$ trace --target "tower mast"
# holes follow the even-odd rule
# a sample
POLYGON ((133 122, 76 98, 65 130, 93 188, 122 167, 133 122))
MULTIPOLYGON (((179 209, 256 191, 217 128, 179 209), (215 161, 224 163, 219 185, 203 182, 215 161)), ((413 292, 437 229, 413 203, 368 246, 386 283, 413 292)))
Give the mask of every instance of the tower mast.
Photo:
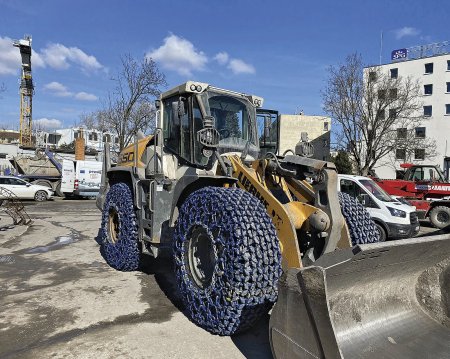
POLYGON ((24 39, 14 41, 13 45, 19 48, 22 62, 22 69, 20 85, 20 136, 19 134, 20 147, 27 148, 33 147, 32 138, 32 99, 34 92, 34 86, 32 77, 31 62, 31 44, 32 40, 31 36, 24 35, 24 39))

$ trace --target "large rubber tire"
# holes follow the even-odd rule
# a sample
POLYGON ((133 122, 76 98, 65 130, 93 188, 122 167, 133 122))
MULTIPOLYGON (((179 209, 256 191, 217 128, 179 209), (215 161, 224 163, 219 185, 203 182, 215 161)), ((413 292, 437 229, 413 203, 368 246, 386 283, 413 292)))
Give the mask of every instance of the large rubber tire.
POLYGON ((352 245, 379 242, 379 233, 374 222, 365 207, 355 199, 348 194, 339 192, 338 195, 342 213, 349 229, 352 245))
POLYGON ((431 210, 429 215, 430 219, 430 221, 434 227, 439 228, 437 229, 442 229, 447 227, 450 226, 450 207, 444 206, 436 206, 431 210))
POLYGON ((102 214, 101 233, 101 252, 107 263, 112 267, 121 271, 132 271, 138 269, 139 265, 140 253, 138 241, 138 234, 136 214, 133 202, 133 195, 128 185, 124 183, 118 183, 111 186, 106 196, 102 214))
POLYGON ((191 320, 201 327, 214 334, 223 335, 231 335, 245 330, 251 327, 257 319, 266 313, 277 299, 277 283, 282 273, 280 248, 275 228, 264 207, 258 199, 247 192, 236 188, 226 188, 206 187, 191 193, 180 209, 175 231, 174 246, 174 259, 177 282, 187 313, 191 320), (192 249, 193 244, 198 242, 199 237, 208 243, 208 252, 201 257, 206 259, 207 264, 195 262, 200 256, 201 248, 192 249), (204 281, 200 282, 196 273, 204 271, 204 281))

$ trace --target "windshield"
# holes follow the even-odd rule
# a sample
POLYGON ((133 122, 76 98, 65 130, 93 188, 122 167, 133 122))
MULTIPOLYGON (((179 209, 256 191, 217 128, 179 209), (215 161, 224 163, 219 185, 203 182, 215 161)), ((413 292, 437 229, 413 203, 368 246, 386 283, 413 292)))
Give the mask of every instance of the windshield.
POLYGON ((372 180, 368 179, 363 179, 365 180, 359 180, 360 183, 371 193, 379 200, 383 201, 384 202, 396 202, 396 200, 394 199, 372 180))
POLYGON ((207 113, 215 118, 215 126, 219 133, 220 137, 218 149, 219 153, 232 152, 241 152, 249 142, 249 152, 252 156, 256 157, 259 151, 255 134, 256 134, 255 108, 246 100, 212 91, 201 94, 200 97, 207 113))

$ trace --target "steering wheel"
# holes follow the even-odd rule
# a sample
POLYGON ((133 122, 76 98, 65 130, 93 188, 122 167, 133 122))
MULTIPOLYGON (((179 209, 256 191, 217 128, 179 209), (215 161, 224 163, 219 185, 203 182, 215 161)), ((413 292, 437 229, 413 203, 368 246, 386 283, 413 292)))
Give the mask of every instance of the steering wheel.
POLYGON ((221 138, 226 138, 230 137, 231 132, 229 131, 231 130, 225 129, 219 129, 218 131, 220 135, 221 138))

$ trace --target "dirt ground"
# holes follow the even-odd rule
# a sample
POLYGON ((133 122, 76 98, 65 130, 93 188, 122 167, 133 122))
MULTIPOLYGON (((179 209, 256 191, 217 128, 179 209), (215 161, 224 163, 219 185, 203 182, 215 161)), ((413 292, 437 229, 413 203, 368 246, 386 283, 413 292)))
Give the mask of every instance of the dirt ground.
MULTIPOLYGON (((250 332, 230 338, 211 335, 190 322, 183 313, 183 309, 175 289, 170 262, 147 259, 143 270, 126 273, 115 271, 106 264, 100 253, 97 238, 100 221, 100 214, 92 200, 67 200, 58 199, 45 203, 28 202, 26 208, 34 223, 30 226, 12 226, 9 217, 0 214, 0 358, 218 358, 272 358, 268 337, 268 327, 269 317, 263 318, 250 332)), ((437 231, 424 221, 422 225, 421 235, 429 235, 437 231)))

